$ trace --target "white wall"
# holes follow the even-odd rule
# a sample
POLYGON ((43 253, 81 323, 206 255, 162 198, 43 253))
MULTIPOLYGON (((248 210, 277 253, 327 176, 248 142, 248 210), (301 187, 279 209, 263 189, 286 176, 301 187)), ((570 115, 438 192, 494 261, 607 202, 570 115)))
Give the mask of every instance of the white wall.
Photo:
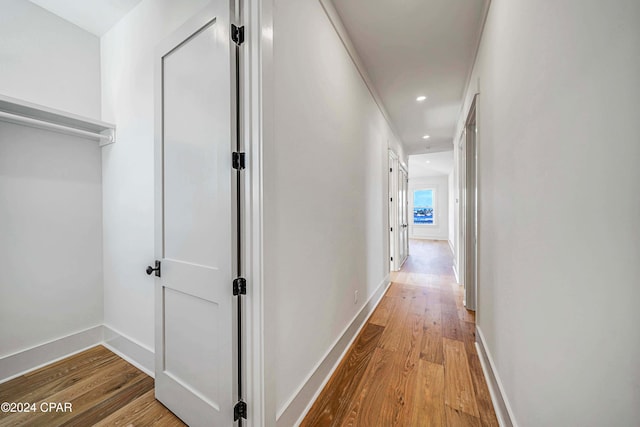
POLYGON ((104 282, 105 324, 149 350, 154 347, 154 281, 145 274, 144 269, 154 261, 154 113, 154 73, 155 49, 158 44, 206 4, 206 0, 177 1, 163 0, 144 0, 101 38, 102 60, 102 102, 103 120, 116 123, 118 142, 105 148, 103 152, 104 258, 104 282))
MULTIPOLYGON (((10 355, 94 326, 102 323, 102 285, 101 174, 100 149, 96 142, 24 126, 0 122, 0 247, 0 357, 10 355)), ((0 93, 85 116, 100 118, 100 70, 98 38, 27 1, 1 0, 0 5, 0 93)))
POLYGON ((410 238, 423 239, 448 240, 449 236, 449 198, 448 179, 447 175, 419 178, 410 178, 408 199, 409 203, 409 234, 410 238), (435 189, 436 194, 435 209, 435 220, 433 225, 421 224, 413 224, 413 190, 428 189, 430 188, 435 189))
POLYGON ((102 323, 102 254, 100 149, 96 142, 24 126, 0 122, 0 242, 0 358, 102 323))
POLYGON ((387 223, 387 143, 399 145, 318 0, 276 0, 274 7, 274 138, 264 149, 264 287, 275 292, 275 339, 266 346, 275 353, 276 403, 279 413, 283 410, 370 296, 381 286, 388 273, 387 223), (354 304, 354 293, 358 289, 359 301, 354 304))
POLYGON ((640 148, 637 125, 640 114, 640 25, 640 3, 635 0, 600 1, 592 0, 550 2, 493 0, 490 9, 477 62, 458 127, 460 132, 473 93, 479 90, 479 286, 477 321, 518 426, 568 426, 637 425, 640 418, 640 311, 636 308, 640 297, 640 167, 640 148))
POLYGON ((97 37, 26 0, 0 0, 0 94, 93 118, 100 119, 100 43, 97 37))

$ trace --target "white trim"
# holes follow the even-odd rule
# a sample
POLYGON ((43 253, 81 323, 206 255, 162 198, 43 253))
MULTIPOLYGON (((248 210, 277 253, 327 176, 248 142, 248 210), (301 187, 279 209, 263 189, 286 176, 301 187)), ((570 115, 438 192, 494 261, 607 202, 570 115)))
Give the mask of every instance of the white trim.
POLYGON ((8 381, 29 372, 51 364, 101 344, 108 349, 150 376, 154 378, 154 354, 153 350, 131 338, 106 325, 102 324, 55 339, 19 352, 0 358, 0 383, 8 381))
POLYGON ((489 390, 498 421, 501 427, 517 427, 513 411, 508 399, 489 350, 485 345, 485 340, 480 327, 476 324, 476 346, 483 371, 489 390))
POLYGON ((8 381, 30 371, 34 370, 70 356, 102 343, 102 325, 98 325, 87 329, 73 333, 67 335, 0 358, 0 383, 8 381))
POLYGON ((267 292, 264 287, 263 253, 263 146, 272 144, 274 139, 274 122, 273 107, 274 103, 273 64, 273 0, 249 0, 243 3, 242 14, 248 36, 242 51, 243 72, 241 76, 243 87, 243 124, 245 151, 248 157, 245 172, 245 205, 244 225, 246 230, 244 244, 246 260, 248 291, 245 301, 246 326, 246 398, 249 409, 247 425, 258 427, 274 427, 276 423, 275 369, 266 369, 275 365, 274 350, 266 347, 265 343, 274 342, 275 332, 273 326, 276 313, 273 307, 274 292, 267 292))
POLYGON ((414 237, 412 234, 410 237, 411 240, 419 240, 438 241, 447 241, 447 238, 439 237, 423 237, 425 236, 419 237, 414 237))
POLYGON ((154 376, 154 351, 150 348, 132 338, 131 338, 111 327, 107 325, 103 325, 103 335, 102 344, 107 348, 153 378, 154 376))
MULTIPOLYGON (((473 60, 467 74, 465 86, 463 93, 462 91, 463 97, 462 104, 460 108, 459 117, 463 114, 465 107, 465 97, 468 93, 469 89, 471 85, 471 78, 473 77, 473 73, 476 67, 479 52, 482 40, 484 34, 484 30, 488 17, 489 11, 491 4, 491 0, 486 0, 481 14, 481 24, 477 34, 477 39, 474 54, 473 60)), ((456 132, 454 134, 454 142, 453 144, 455 148, 455 137, 458 133, 456 128, 456 132)), ((466 128, 463 124, 462 129, 466 128)), ((462 131, 460 129, 460 134, 462 131)))
MULTIPOLYGON (((319 0, 322 7, 349 55, 379 109, 396 139, 401 145, 406 157, 406 148, 401 139, 397 136, 399 135, 383 103, 381 98, 378 94, 372 81, 368 74, 367 70, 357 52, 340 17, 331 0, 319 0)), ((405 163, 401 159, 401 164, 405 163)))
POLYGON ((277 415, 277 426, 286 427, 300 424, 350 348, 354 341, 381 300, 391 283, 389 274, 382 281, 366 303, 361 308, 337 339, 288 400, 280 408, 277 415))
POLYGON ((457 270, 456 261, 456 256, 453 242, 449 239, 447 239, 452 255, 453 262, 452 264, 452 268, 456 281, 456 283, 460 283, 457 270))

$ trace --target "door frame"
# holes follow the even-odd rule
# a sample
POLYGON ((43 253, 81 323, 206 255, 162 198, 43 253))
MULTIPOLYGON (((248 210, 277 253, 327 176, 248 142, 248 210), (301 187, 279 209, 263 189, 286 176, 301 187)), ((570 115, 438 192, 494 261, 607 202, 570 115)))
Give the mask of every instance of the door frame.
POLYGON ((398 236, 399 253, 401 257, 399 260, 398 270, 401 269, 409 254, 409 224, 408 199, 409 195, 408 182, 408 171, 401 162, 398 162, 398 172, 397 176, 398 182, 398 197, 400 217, 397 225, 399 233, 398 236))
POLYGON ((479 199, 478 164, 478 113, 479 95, 477 92, 473 97, 466 115, 458 146, 458 187, 460 203, 458 207, 459 227, 459 261, 458 265, 460 282, 464 285, 465 290, 463 303, 468 310, 476 311, 477 307, 479 279, 478 254, 479 239, 478 226, 479 199))
POLYGON ((398 166, 398 156, 393 150, 389 149, 388 152, 388 192, 387 196, 388 206, 388 225, 387 229, 389 253, 389 271, 396 271, 399 248, 398 241, 399 241, 398 234, 399 233, 397 216, 398 216, 397 186, 398 166))
POLYGON ((245 232, 243 236, 244 274, 247 281, 247 294, 244 298, 245 320, 244 324, 245 332, 242 344, 246 350, 243 354, 245 399, 248 405, 247 426, 276 427, 277 404, 274 393, 267 393, 266 390, 274 390, 276 380, 273 369, 265 368, 275 364, 275 351, 265 346, 264 342, 274 342, 275 309, 274 293, 265 288, 263 277, 263 149, 274 142, 273 47, 273 0, 237 0, 241 25, 245 26, 245 46, 240 51, 240 71, 242 128, 246 161, 243 195, 244 211, 241 219, 245 232))

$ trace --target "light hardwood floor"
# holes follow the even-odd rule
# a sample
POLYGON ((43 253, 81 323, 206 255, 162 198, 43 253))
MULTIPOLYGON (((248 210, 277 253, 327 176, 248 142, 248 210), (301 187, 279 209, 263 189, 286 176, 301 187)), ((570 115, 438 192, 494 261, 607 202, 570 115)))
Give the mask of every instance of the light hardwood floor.
POLYGON ((182 422, 154 398, 154 380, 101 345, 90 349, 34 371, 30 372, 0 385, 0 402, 9 402, 35 404, 35 412, 0 412, 0 426, 76 426, 80 427, 95 426, 185 426, 182 422), (49 411, 48 402, 71 404, 71 411, 65 410, 64 406, 49 411))
POLYGON ((463 294, 453 275, 451 253, 447 242, 411 240, 410 256, 399 273, 394 274, 393 283, 303 421, 301 426, 359 426, 364 427, 413 426, 499 426, 496 417, 475 347, 475 315, 464 308, 462 302, 463 294))
MULTIPOLYGON (((394 275, 393 283, 304 420, 301 426, 358 426, 365 427, 410 426, 498 426, 496 418, 474 344, 475 338, 474 315, 463 308, 461 288, 455 283, 451 268, 451 255, 447 243, 428 241, 411 241, 411 255, 400 272, 394 275)), ((29 413, 0 413, 0 427, 25 425, 30 426, 185 426, 182 422, 153 397, 153 379, 102 346, 98 346, 0 385, 0 402, 20 402, 35 403, 38 411, 29 413), (71 402, 73 412, 44 412, 39 409, 42 402, 71 402)))

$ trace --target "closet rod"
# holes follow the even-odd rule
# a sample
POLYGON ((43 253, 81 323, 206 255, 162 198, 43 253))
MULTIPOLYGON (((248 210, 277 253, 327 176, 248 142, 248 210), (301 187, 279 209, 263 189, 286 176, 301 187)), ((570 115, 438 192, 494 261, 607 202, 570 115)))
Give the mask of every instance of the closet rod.
POLYGON ((108 144, 114 142, 113 134, 103 134, 91 132, 66 126, 56 124, 44 121, 0 111, 0 120, 4 118, 14 122, 22 123, 39 127, 44 128, 61 131, 66 133, 70 133, 91 138, 98 139, 102 141, 101 145, 108 144))

